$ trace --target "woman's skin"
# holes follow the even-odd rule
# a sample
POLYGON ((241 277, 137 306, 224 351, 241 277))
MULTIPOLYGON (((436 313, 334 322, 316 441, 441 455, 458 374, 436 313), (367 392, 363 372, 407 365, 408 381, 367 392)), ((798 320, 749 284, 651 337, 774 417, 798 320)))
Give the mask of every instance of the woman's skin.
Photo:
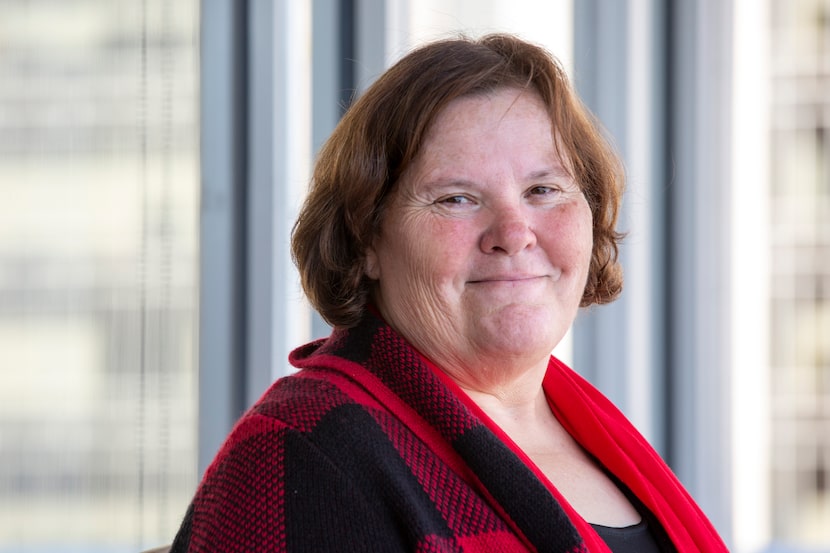
POLYGON ((533 92, 507 88, 487 94, 460 98, 449 104, 430 127, 420 154, 401 179, 384 212, 380 233, 367 254, 365 273, 376 282, 374 301, 387 322, 454 380, 509 435, 588 522, 610 526, 625 526, 637 523, 641 516, 558 422, 549 407, 541 386, 551 352, 575 319, 588 274, 592 245, 592 213, 579 187, 556 152, 553 127, 540 98, 533 92))

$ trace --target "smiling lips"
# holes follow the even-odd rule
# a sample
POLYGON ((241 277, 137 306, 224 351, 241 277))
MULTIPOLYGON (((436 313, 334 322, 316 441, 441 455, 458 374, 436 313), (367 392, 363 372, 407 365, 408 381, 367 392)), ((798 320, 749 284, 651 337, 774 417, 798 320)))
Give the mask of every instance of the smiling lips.
POLYGON ((498 275, 496 276, 467 281, 471 284, 486 284, 491 283, 495 284, 500 283, 520 283, 533 281, 547 277, 544 275, 498 275))

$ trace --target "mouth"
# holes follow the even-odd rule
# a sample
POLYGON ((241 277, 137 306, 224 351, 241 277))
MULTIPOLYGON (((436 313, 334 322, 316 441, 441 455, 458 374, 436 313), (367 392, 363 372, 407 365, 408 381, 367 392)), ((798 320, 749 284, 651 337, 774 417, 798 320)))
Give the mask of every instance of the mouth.
POLYGON ((496 275, 483 278, 467 281, 471 284, 508 283, 519 283, 530 282, 545 278, 545 275, 496 275))

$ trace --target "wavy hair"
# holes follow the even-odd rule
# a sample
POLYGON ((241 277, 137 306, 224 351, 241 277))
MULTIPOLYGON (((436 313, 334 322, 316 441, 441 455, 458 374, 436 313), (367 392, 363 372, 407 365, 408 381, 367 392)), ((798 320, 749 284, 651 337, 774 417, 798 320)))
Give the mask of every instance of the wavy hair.
POLYGON ((444 108, 455 99, 510 88, 534 90, 544 102, 555 132, 556 147, 562 159, 568 159, 573 176, 588 200, 593 220, 593 252, 581 306, 612 302, 621 292, 623 279, 618 257, 618 245, 622 235, 615 230, 624 186, 623 165, 590 112, 577 97, 558 61, 547 50, 511 35, 495 34, 476 39, 456 38, 430 43, 409 53, 379 77, 347 111, 317 156, 309 192, 292 231, 292 253, 307 297, 324 319, 334 326, 352 326, 360 319, 370 297, 373 284, 364 274, 365 254, 379 230, 385 202, 394 192, 398 180, 418 155, 430 125, 444 108))

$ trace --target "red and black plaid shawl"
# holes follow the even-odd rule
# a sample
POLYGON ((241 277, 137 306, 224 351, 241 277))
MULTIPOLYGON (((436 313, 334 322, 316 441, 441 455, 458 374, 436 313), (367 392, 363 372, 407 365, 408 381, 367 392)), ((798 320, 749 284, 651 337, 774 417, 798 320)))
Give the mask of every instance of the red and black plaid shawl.
MULTIPOLYGON (((330 551, 371 552, 561 552, 608 551, 602 541, 499 429, 458 389, 389 327, 370 313, 356 329, 334 331, 328 339, 295 349, 289 360, 302 371, 277 381, 239 421, 204 476, 173 545, 174 552, 330 551)), ((727 551, 717 534, 672 473, 621 414, 601 394, 553 358, 544 386, 557 416, 574 437, 634 494, 657 527, 663 527, 678 551, 727 551)), ((664 534, 664 548, 674 549, 664 534)))

